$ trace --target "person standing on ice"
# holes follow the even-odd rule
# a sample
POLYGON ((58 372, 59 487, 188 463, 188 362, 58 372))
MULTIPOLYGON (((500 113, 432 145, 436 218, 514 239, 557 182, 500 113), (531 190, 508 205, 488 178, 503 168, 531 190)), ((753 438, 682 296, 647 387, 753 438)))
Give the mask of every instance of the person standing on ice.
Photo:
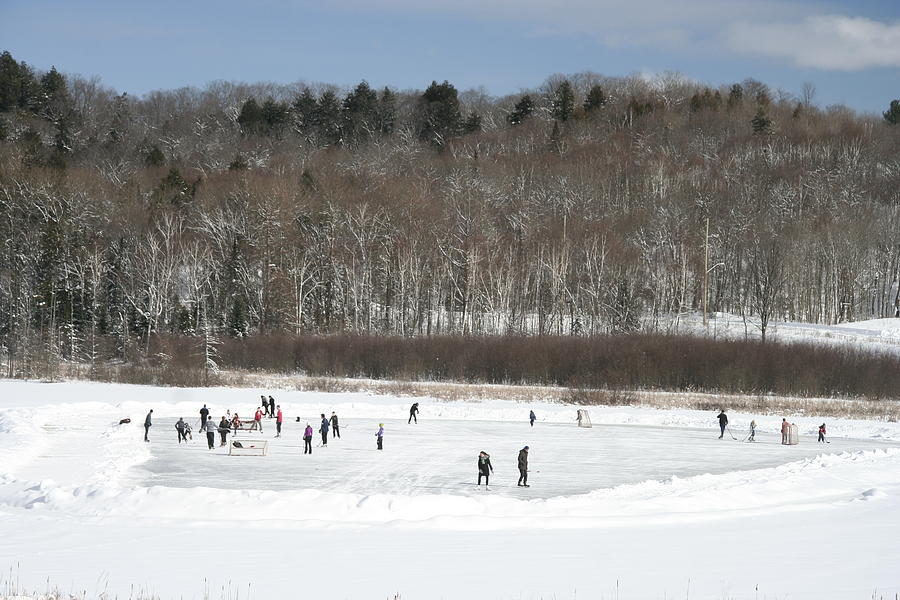
POLYGON ((534 423, 536 419, 536 416, 533 410, 530 410, 529 418, 530 424, 533 428, 534 423))
POLYGON ((717 418, 718 419, 721 433, 720 434, 719 439, 723 438, 728 423, 728 419, 723 408, 721 410, 717 418))
POLYGON ((755 432, 757 425, 755 421, 756 420, 751 420, 750 427, 750 432, 748 437, 748 441, 755 441, 755 432))
POLYGON ((201 425, 200 426, 201 431, 205 429, 205 424, 207 423, 209 412, 210 412, 205 403, 200 410, 201 425))
POLYGON ((304 454, 312 454, 312 446, 311 442, 313 435, 313 430, 310 424, 308 422, 305 428, 303 437, 304 441, 304 454))
POLYGON ((281 432, 283 421, 283 414, 279 406, 277 406, 276 421, 276 437, 281 437, 281 432))
POLYGON ((528 462, 528 456, 529 446, 525 445, 519 452, 518 457, 518 467, 520 475, 517 486, 524 487, 531 487, 527 484, 528 462))
POLYGON ((790 425, 784 417, 781 426, 782 440, 782 444, 785 445, 788 443, 788 440, 790 425))
POLYGON ((327 446, 327 439, 329 426, 329 422, 328 418, 326 418, 324 412, 320 415, 321 417, 321 422, 320 431, 322 438, 322 446, 327 446))
POLYGON ((222 418, 217 428, 220 435, 221 442, 220 446, 225 446, 226 444, 228 434, 231 430, 231 423, 226 416, 222 416, 222 418))
POLYGON ((274 398, 270 395, 269 397, 268 404, 270 412, 272 417, 276 417, 276 404, 274 398))
POLYGON ((200 432, 205 431, 209 450, 214 449, 215 445, 215 435, 217 428, 214 423, 213 419, 208 419, 201 425, 200 432))
POLYGON ((379 428, 375 435, 377 443, 377 450, 383 450, 383 445, 384 427, 383 423, 379 423, 379 428))
POLYGON ((818 431, 818 442, 825 442, 826 428, 825 422, 819 426, 818 431))
POLYGON ((178 443, 180 444, 182 440, 187 442, 185 431, 185 427, 186 423, 184 422, 183 418, 179 418, 175 425, 175 428, 177 432, 178 438, 178 443))
POLYGON ((485 452, 481 451, 478 456, 478 460, 477 464, 478 468, 478 485, 480 486, 482 477, 484 477, 486 489, 488 489, 489 481, 489 477, 493 470, 489 455, 485 452))
POLYGON ((333 438, 340 438, 339 427, 339 423, 338 418, 335 412, 332 412, 330 419, 331 426, 333 434, 333 438))
POLYGON ((418 406, 418 402, 412 404, 409 411, 409 415, 408 424, 414 421, 417 425, 417 416, 416 416, 419 411, 418 406))
POLYGON ((258 407, 254 417, 255 427, 261 434, 262 432, 261 420, 264 415, 262 408, 258 407))
MULTIPOLYGON (((261 405, 263 416, 269 417, 268 410, 268 402, 264 394, 260 396, 261 400, 261 405)), ((260 410, 259 406, 258 408, 258 412, 260 410)))
POLYGON ((144 440, 145 442, 149 442, 148 433, 149 433, 149 429, 152 425, 151 417, 154 409, 150 409, 145 419, 144 424, 145 431, 144 440))

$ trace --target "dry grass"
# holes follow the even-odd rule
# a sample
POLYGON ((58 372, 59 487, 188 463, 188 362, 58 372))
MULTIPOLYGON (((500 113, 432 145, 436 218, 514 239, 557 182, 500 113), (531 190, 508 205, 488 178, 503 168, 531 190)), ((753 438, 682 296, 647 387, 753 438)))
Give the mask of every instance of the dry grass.
MULTIPOLYGON (((217 372, 209 385, 245 388, 284 389, 330 393, 368 393, 376 395, 431 398, 444 401, 468 401, 501 400, 521 402, 553 402, 580 405, 615 406, 637 406, 660 409, 686 409, 713 411, 724 408, 730 411, 784 416, 833 417, 900 422, 900 402, 891 400, 873 400, 854 398, 815 398, 767 395, 720 394, 693 392, 671 392, 632 390, 617 390, 544 386, 504 385, 360 379, 285 375, 235 370, 217 372)), ((130 366, 109 366, 93 371, 83 365, 68 365, 63 371, 67 378, 150 385, 178 385, 169 373, 152 369, 150 373, 140 373, 141 368, 130 366)), ((193 383, 187 383, 188 387, 200 385, 195 372, 193 383)))

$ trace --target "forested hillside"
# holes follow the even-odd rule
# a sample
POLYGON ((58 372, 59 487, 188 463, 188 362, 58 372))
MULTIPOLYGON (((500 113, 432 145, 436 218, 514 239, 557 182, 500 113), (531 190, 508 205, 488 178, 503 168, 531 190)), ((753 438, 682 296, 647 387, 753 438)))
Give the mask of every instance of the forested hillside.
POLYGON ((829 323, 896 314, 900 240, 900 103, 885 99, 885 115, 861 115, 842 107, 817 107, 811 86, 799 100, 751 79, 713 90, 678 76, 611 78, 589 73, 552 77, 538 89, 496 99, 479 90, 458 91, 451 82, 432 82, 424 91, 354 86, 213 83, 203 87, 154 92, 139 98, 103 87, 99 80, 35 70, 6 52, 0 58, 0 337, 10 375, 27 373, 38 356, 87 361, 149 350, 155 333, 191 336, 211 348, 218 339, 279 333, 476 334, 590 334, 667 329, 670 315, 702 309, 707 219, 709 226, 709 309, 759 317, 829 323))

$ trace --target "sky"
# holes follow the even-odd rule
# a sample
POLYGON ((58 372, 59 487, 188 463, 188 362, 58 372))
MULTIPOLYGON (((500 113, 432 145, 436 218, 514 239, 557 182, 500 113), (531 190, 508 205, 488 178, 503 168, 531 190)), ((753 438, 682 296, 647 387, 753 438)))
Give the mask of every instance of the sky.
POLYGON ((750 77, 799 96, 805 82, 814 84, 816 105, 842 104, 867 112, 883 111, 900 93, 900 0, 374 0, 253 0, 156 0, 147 3, 124 0, 0 0, 0 47, 41 71, 54 66, 63 73, 99 77, 105 85, 138 96, 154 90, 204 85, 215 80, 288 83, 302 81, 351 86, 364 79, 374 86, 422 90, 433 80, 448 80, 461 90, 482 87, 496 97, 539 86, 551 75, 590 71, 608 76, 646 75, 673 71, 716 87, 750 77))

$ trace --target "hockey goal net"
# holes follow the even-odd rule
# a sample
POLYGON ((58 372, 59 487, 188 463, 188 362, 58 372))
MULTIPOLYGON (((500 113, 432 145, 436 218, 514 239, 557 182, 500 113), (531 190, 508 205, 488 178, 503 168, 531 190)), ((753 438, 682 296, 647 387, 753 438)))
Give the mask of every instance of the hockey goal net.
POLYGON ((229 445, 229 455, 236 456, 266 456, 267 452, 268 442, 264 440, 233 440, 229 445))
POLYGON ((579 427, 585 427, 589 428, 592 427, 591 419, 587 410, 582 409, 578 409, 577 414, 577 422, 579 427))
POLYGON ((787 438, 786 445, 795 445, 799 444, 799 429, 797 425, 791 424, 788 429, 787 434, 787 438))

